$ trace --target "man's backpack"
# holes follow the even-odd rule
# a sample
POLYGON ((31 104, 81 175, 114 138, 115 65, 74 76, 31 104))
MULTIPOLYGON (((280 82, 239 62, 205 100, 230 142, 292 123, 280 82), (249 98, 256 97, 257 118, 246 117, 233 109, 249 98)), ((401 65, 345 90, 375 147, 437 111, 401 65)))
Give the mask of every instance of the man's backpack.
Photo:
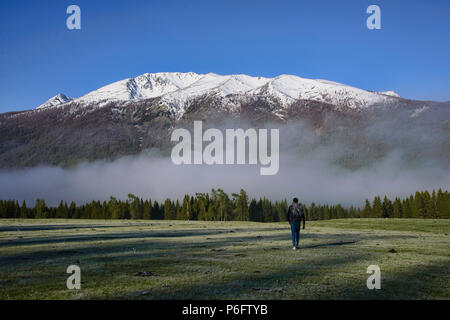
POLYGON ((302 216, 303 212, 302 208, 300 204, 296 204, 298 205, 291 205, 291 221, 300 221, 302 216))

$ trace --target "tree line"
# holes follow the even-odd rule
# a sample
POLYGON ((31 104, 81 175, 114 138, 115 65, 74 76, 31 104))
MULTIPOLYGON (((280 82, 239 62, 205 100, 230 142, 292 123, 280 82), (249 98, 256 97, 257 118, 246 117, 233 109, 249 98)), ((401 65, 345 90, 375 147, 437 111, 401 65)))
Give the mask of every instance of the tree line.
MULTIPOLYGON (((107 201, 94 201, 78 206, 73 201, 69 204, 63 201, 56 207, 48 207, 43 199, 37 199, 33 207, 28 207, 24 200, 20 206, 18 200, 0 200, 0 218, 34 218, 38 219, 47 218, 96 219, 136 219, 228 221, 242 221, 271 222, 286 221, 286 216, 289 204, 287 200, 273 202, 267 198, 250 199, 244 190, 229 195, 220 189, 212 189, 211 193, 197 193, 193 196, 185 195, 182 201, 167 199, 163 202, 145 200, 132 194, 128 194, 128 199, 124 201, 112 197, 107 201)), ((371 203, 367 198, 363 207, 344 207, 340 205, 321 205, 313 203, 308 207, 303 205, 307 220, 323 220, 345 218, 441 218, 446 219, 450 218, 450 193, 439 189, 436 193, 434 189, 431 194, 427 191, 420 192, 403 199, 397 198, 393 200, 376 196, 371 203)))

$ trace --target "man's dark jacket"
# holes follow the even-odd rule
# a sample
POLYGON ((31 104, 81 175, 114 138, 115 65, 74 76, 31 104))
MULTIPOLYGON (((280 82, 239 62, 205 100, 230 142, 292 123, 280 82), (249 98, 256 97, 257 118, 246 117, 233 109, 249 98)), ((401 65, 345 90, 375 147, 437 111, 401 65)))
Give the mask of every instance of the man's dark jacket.
MULTIPOLYGON (((301 222, 302 220, 304 225, 306 220, 305 217, 305 213, 303 207, 303 205, 299 204, 298 203, 298 207, 300 211, 300 220, 301 222)), ((288 209, 287 216, 287 221, 290 222, 291 222, 291 214, 292 204, 291 204, 288 209)))

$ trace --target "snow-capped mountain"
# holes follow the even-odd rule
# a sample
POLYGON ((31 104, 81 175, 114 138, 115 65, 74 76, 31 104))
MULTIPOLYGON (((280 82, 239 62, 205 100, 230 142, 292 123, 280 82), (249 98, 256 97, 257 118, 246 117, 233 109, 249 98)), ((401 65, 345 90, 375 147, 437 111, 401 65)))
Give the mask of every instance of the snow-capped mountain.
MULTIPOLYGON (((134 78, 127 79, 112 83, 76 99, 70 99, 60 94, 38 107, 40 109, 64 105, 69 102, 74 102, 82 105, 103 104, 109 102, 127 102, 159 97, 162 103, 166 104, 172 113, 178 118, 182 116, 190 101, 200 96, 209 96, 225 98, 238 95, 247 97, 258 96, 277 101, 282 108, 297 100, 308 100, 327 103, 339 107, 352 109, 369 107, 376 104, 394 102, 400 97, 394 91, 382 92, 372 92, 330 81, 307 79, 291 75, 281 75, 274 78, 254 77, 242 74, 234 75, 220 75, 212 73, 205 74, 169 72, 164 73, 147 73, 134 78)), ((230 99, 229 104, 234 103, 230 99)))
POLYGON ((177 128, 191 128, 195 120, 204 120, 204 127, 223 128, 244 128, 250 126, 254 128, 278 127, 284 148, 306 151, 329 146, 341 151, 334 163, 353 170, 373 162, 392 151, 406 146, 408 150, 407 159, 432 158, 449 164, 450 154, 450 103, 402 99, 394 91, 372 92, 325 80, 312 80, 290 75, 281 75, 273 78, 255 77, 244 75, 228 75, 185 73, 156 73, 147 74, 113 83, 75 99, 59 94, 33 110, 0 114, 0 168, 15 168, 44 165, 57 165, 70 166, 84 161, 103 160, 150 151, 168 155, 173 145, 170 134, 177 128))
POLYGON ((37 109, 42 109, 59 105, 72 101, 73 99, 68 97, 63 94, 58 94, 36 108, 37 109))

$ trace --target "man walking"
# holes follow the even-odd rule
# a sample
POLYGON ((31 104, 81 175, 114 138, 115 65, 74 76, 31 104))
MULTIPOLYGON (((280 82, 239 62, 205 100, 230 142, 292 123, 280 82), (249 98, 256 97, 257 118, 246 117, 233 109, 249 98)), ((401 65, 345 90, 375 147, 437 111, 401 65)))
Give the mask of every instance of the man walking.
POLYGON ((300 222, 303 221, 303 229, 305 229, 305 216, 304 211, 302 205, 298 203, 298 199, 294 197, 292 204, 289 206, 287 214, 287 219, 290 224, 291 228, 293 248, 291 249, 295 250, 299 248, 300 230, 300 222))

